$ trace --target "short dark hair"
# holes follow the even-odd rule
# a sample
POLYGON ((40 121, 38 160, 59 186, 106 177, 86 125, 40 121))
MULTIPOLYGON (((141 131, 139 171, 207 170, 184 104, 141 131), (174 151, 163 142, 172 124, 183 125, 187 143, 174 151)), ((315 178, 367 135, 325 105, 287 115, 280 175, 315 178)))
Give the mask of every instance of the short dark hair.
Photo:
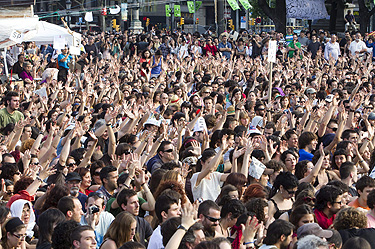
POLYGON ((303 132, 300 136, 298 140, 298 145, 300 149, 303 149, 310 144, 313 140, 317 140, 317 135, 312 132, 303 132))
POLYGON ((72 220, 68 220, 70 221, 65 221, 58 224, 55 228, 52 235, 52 248, 57 249, 71 249, 71 244, 72 244, 70 240, 72 231, 77 227, 81 225, 78 223, 72 220))
POLYGON ((207 215, 208 215, 210 209, 214 209, 220 211, 220 208, 214 201, 210 200, 206 200, 199 205, 198 210, 198 217, 200 214, 207 215))
POLYGON ((372 177, 368 176, 363 176, 357 181, 356 186, 357 191, 361 190, 360 191, 362 192, 363 191, 365 187, 375 187, 375 181, 372 177))
POLYGON ((294 227, 290 222, 284 220, 278 219, 271 223, 268 228, 266 237, 264 238, 263 243, 267 245, 273 245, 277 243, 282 235, 288 236, 292 234, 294 227))
POLYGON ((9 93, 8 91, 4 98, 4 104, 7 108, 8 105, 8 101, 11 101, 12 97, 19 97, 19 96, 18 92, 13 91, 9 91, 9 93))
POLYGON ((341 165, 339 170, 341 179, 345 179, 349 177, 351 173, 355 170, 355 164, 352 162, 348 161, 346 162, 345 162, 341 165))
POLYGON ((316 196, 316 202, 315 206, 317 210, 323 211, 326 207, 328 202, 332 203, 335 202, 338 196, 343 194, 342 190, 335 186, 331 185, 325 185, 327 186, 323 186, 319 191, 316 196))
POLYGON ((157 151, 157 153, 164 152, 165 147, 168 145, 173 144, 169 141, 165 141, 161 142, 161 143, 157 151))
POLYGON ((118 194, 116 199, 119 206, 121 207, 123 203, 126 207, 127 203, 127 199, 135 195, 137 195, 137 192, 132 189, 124 189, 118 194))
POLYGON ((355 130, 351 129, 348 129, 344 130, 341 136, 342 139, 348 140, 350 136, 350 134, 354 133, 358 134, 359 133, 355 130))
POLYGON ((118 249, 146 249, 146 247, 142 244, 138 242, 133 241, 129 241, 125 243, 118 249))
POLYGON ((367 204, 370 209, 373 209, 375 206, 375 189, 373 190, 368 194, 367 199, 367 204))
POLYGON ((167 213, 171 206, 171 205, 180 203, 179 202, 179 199, 181 199, 181 195, 178 192, 171 190, 170 191, 166 190, 156 199, 155 206, 155 212, 158 219, 160 223, 163 221, 161 213, 163 212, 163 211, 167 213))
POLYGON ((194 224, 188 229, 188 230, 185 234, 181 241, 179 248, 180 249, 188 249, 188 246, 187 248, 186 243, 194 244, 196 238, 194 232, 195 231, 203 230, 204 228, 202 224, 198 222, 194 224))
POLYGON ((176 232, 177 228, 181 223, 181 217, 173 217, 165 221, 161 226, 161 232, 163 239, 163 245, 166 246, 168 242, 175 232, 176 232))
POLYGON ((94 231, 92 227, 87 225, 82 225, 84 226, 79 226, 74 229, 71 234, 70 238, 72 243, 72 247, 74 248, 73 243, 73 241, 80 241, 80 240, 82 236, 82 232, 87 231, 91 231, 95 232, 94 231))
POLYGON ((76 197, 70 196, 63 196, 59 201, 57 205, 57 208, 66 216, 68 211, 73 211, 75 206, 74 203, 74 199, 78 199, 76 197))
POLYGON ((236 199, 232 199, 225 203, 224 204, 221 209, 221 215, 220 213, 221 218, 225 218, 230 212, 232 214, 231 218, 238 218, 242 213, 246 212, 246 209, 244 205, 241 201, 236 199))
POLYGON ((109 175, 109 173, 116 171, 117 171, 117 168, 113 166, 107 166, 103 168, 102 168, 100 172, 100 178, 103 183, 103 179, 107 179, 109 175))

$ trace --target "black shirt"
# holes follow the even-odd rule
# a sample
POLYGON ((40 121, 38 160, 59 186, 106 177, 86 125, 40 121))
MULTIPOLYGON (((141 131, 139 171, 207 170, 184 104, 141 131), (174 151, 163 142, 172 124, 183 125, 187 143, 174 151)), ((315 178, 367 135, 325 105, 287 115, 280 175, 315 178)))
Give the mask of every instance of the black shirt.
POLYGON ((319 42, 312 43, 312 41, 308 46, 308 51, 312 53, 312 58, 313 60, 316 56, 317 52, 319 49, 321 45, 319 42))
POLYGON ((353 237, 360 237, 366 240, 370 243, 372 249, 375 249, 375 228, 365 228, 359 229, 353 228, 351 229, 339 230, 340 236, 341 234, 343 244, 345 244, 346 241, 353 237))
POLYGON ((135 217, 137 221, 136 233, 139 237, 139 242, 142 244, 146 246, 146 242, 145 240, 149 238, 152 235, 153 231, 153 230, 148 222, 142 218, 138 216, 135 217))
POLYGON ((24 70, 22 66, 20 64, 18 60, 13 66, 13 73, 18 75, 19 74, 24 70))

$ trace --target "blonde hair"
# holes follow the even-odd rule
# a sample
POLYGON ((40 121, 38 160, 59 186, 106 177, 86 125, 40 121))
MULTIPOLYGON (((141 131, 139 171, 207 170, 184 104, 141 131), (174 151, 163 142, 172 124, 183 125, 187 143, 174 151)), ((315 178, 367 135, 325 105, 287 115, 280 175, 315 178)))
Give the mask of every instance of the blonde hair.
POLYGON ((124 211, 119 214, 116 217, 111 224, 106 233, 103 239, 104 240, 109 239, 113 240, 116 244, 117 248, 121 247, 123 244, 131 240, 130 235, 131 237, 131 227, 132 223, 136 221, 135 217, 131 214, 125 211, 124 211))
POLYGON ((161 182, 162 183, 166 181, 171 180, 178 182, 178 176, 181 174, 174 170, 168 170, 163 176, 161 182))

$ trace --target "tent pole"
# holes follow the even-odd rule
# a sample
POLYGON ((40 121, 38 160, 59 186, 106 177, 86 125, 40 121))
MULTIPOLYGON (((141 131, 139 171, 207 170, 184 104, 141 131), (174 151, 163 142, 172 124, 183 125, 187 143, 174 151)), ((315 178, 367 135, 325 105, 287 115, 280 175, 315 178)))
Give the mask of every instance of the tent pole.
POLYGON ((6 58, 7 49, 5 46, 3 54, 4 59, 4 63, 5 71, 7 78, 9 76, 8 71, 7 63, 6 58))

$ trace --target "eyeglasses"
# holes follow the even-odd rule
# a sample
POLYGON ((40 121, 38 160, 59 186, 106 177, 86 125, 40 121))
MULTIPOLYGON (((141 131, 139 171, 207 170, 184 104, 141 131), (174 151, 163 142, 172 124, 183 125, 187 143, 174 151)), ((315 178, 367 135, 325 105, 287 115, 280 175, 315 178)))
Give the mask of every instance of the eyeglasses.
POLYGON ((26 235, 22 235, 12 234, 14 236, 19 239, 25 239, 26 237, 26 235))
POLYGON ((336 127, 329 127, 327 128, 334 130, 332 131, 337 131, 338 128, 336 127))
POLYGON ((77 164, 74 163, 70 163, 65 166, 70 167, 72 167, 77 164))
POLYGON ((316 202, 316 198, 311 197, 307 196, 308 197, 304 197, 303 200, 306 202, 316 202))
POLYGON ((220 221, 221 218, 217 218, 211 217, 207 215, 204 215, 208 220, 212 222, 216 222, 220 221))
POLYGON ((173 152, 173 149, 169 149, 162 152, 168 152, 169 153, 173 152))
POLYGON ((204 94, 210 94, 210 92, 204 92, 204 94))
POLYGON ((124 152, 125 155, 129 155, 130 154, 134 152, 132 151, 134 150, 130 149, 125 151, 124 152))
POLYGON ((295 194, 296 191, 291 190, 287 190, 286 188, 287 193, 290 195, 295 194))
POLYGON ((99 176, 100 175, 100 171, 98 171, 94 172, 95 177, 96 176, 99 176))
POLYGON ((88 198, 97 196, 98 197, 102 199, 104 199, 104 197, 103 193, 99 192, 91 192, 88 196, 88 198))

